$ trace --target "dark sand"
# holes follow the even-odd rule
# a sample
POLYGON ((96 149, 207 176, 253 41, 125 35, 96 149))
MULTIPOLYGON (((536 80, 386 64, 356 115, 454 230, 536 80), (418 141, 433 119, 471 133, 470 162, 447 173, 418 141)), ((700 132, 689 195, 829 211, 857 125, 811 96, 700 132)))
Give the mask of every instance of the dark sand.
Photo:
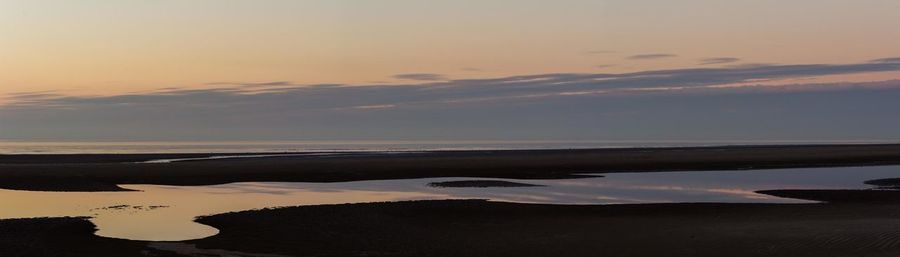
MULTIPOLYGON (((820 204, 666 204, 587 206, 544 205, 489 202, 477 200, 430 201, 311 206, 222 214, 198 219, 223 231, 212 238, 176 243, 174 248, 190 249, 198 256, 223 256, 203 253, 244 253, 236 256, 386 256, 445 256, 449 257, 564 256, 783 256, 787 257, 854 256, 900 256, 900 204, 848 203, 820 204)), ((72 218, 0 221, 0 257, 77 256, 108 257, 149 256, 178 256, 173 253, 159 250, 157 244, 98 238, 90 233, 94 231, 85 220, 72 218)))
POLYGON ((190 242, 202 248, 237 250, 243 252, 260 252, 304 256, 621 256, 900 256, 900 205, 843 204, 773 205, 736 204, 663 204, 607 206, 562 206, 498 203, 471 200, 467 201, 437 201, 302 207, 226 214, 203 218, 198 221, 223 229, 222 234, 207 239, 190 242))
POLYGON ((765 194, 780 197, 826 202, 835 203, 871 203, 882 204, 895 203, 900 204, 900 191, 894 190, 764 190, 757 193, 765 194))
POLYGON ((500 187, 541 187, 542 185, 529 184, 523 183, 495 180, 465 180, 461 181, 457 181, 435 182, 427 184, 432 187, 447 188, 477 188, 500 187))
MULTIPOLYGON (((0 220, 0 257, 84 256, 101 257, 158 256, 179 256, 170 249, 198 256, 382 256, 743 256, 900 256, 900 191, 882 190, 774 190, 761 192, 778 196, 830 201, 822 204, 663 204, 591 206, 522 204, 459 200, 311 206, 222 214, 198 219, 221 230, 221 235, 171 245, 101 238, 93 235, 94 227, 82 218, 0 220)), ((120 163, 144 160, 147 156, 130 155, 114 156, 2 156, 0 163, 0 187, 34 190, 116 190, 117 183, 193 185, 246 181, 295 181, 324 182, 375 179, 442 177, 537 178, 564 178, 580 172, 705 170, 900 164, 900 145, 858 145, 850 146, 788 146, 535 151, 484 151, 393 154, 362 154, 334 157, 284 157, 157 164, 120 163)), ((895 180, 880 180, 872 184, 896 185, 895 180)), ((159 155, 152 158, 167 158, 172 155, 159 155)))
POLYGON ((872 185, 882 189, 900 189, 900 178, 890 178, 886 179, 881 179, 866 181, 865 184, 872 185))
POLYGON ((554 179, 579 177, 578 173, 750 169, 900 164, 900 145, 810 145, 806 146, 740 146, 718 147, 560 150, 458 151, 448 151, 417 153, 350 153, 334 156, 293 156, 197 161, 157 164, 141 164, 133 162, 164 158, 188 158, 208 156, 212 154, 67 155, 0 155, 0 188, 26 190, 63 191, 120 191, 118 184, 207 185, 235 182, 265 181, 274 182, 334 182, 381 179, 400 179, 438 177, 470 177, 524 179, 554 179))
POLYGON ((78 257, 97 257, 177 256, 161 251, 155 251, 146 247, 146 243, 133 241, 104 238, 93 235, 96 226, 84 218, 41 218, 37 219, 26 219, 0 220, 0 257, 36 257, 55 256, 78 257))

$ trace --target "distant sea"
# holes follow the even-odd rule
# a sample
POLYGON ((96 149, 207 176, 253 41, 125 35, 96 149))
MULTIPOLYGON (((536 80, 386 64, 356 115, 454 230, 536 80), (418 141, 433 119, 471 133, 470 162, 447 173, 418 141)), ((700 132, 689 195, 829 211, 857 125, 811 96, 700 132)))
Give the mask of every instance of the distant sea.
POLYGON ((210 142, 40 142, 15 141, 0 141, 0 154, 90 154, 169 153, 292 153, 315 152, 376 151, 429 151, 452 150, 502 150, 525 149, 571 149, 604 148, 713 146, 738 145, 785 145, 808 144, 856 144, 879 143, 900 143, 896 141, 232 141, 210 142))

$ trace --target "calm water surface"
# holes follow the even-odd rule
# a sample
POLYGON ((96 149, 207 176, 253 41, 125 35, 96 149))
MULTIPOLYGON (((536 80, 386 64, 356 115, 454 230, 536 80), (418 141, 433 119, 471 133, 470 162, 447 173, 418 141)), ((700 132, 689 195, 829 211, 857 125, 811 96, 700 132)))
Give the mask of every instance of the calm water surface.
POLYGON ((133 153, 257 153, 290 152, 357 151, 416 151, 439 150, 553 149, 614 148, 637 147, 676 147, 701 146, 746 145, 799 144, 844 144, 867 143, 900 143, 896 141, 714 141, 648 141, 632 140, 610 141, 569 141, 561 140, 539 141, 460 140, 450 141, 282 141, 232 141, 210 142, 152 142, 148 141, 138 142, 48 142, 4 141, 0 140, 0 154, 63 154, 108 153, 122 154, 133 153))
POLYGON ((597 178, 558 180, 505 180, 515 182, 544 185, 543 187, 501 188, 432 188, 427 183, 472 179, 468 178, 441 178, 334 183, 239 183, 209 186, 122 185, 140 192, 104 192, 100 193, 38 192, 0 190, 0 219, 41 217, 86 216, 99 227, 98 235, 115 238, 156 241, 176 241, 203 238, 218 233, 215 228, 193 222, 194 217, 229 212, 272 207, 430 199, 486 199, 494 201, 558 204, 616 204, 639 203, 702 202, 808 203, 806 201, 780 198, 757 194, 753 191, 772 189, 854 189, 869 188, 862 182, 873 179, 900 177, 900 166, 882 166, 878 167, 861 167, 733 171, 682 172, 656 173, 613 173, 597 178))

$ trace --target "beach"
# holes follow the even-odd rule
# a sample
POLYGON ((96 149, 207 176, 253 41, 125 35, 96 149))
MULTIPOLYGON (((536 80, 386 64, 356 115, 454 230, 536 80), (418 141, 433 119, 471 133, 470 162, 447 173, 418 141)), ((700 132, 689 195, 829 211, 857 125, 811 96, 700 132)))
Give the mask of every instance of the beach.
POLYGON ((364 152, 300 155, 285 153, 281 156, 201 160, 165 163, 139 163, 153 160, 210 157, 218 154, 120 154, 48 155, 0 155, 0 188, 6 189, 52 191, 121 191, 120 184, 193 185, 211 185, 238 182, 333 182, 440 177, 467 177, 533 179, 557 179, 582 177, 591 173, 640 172, 792 168, 803 167, 855 166, 900 164, 900 145, 887 144, 883 145, 812 145, 790 146, 743 146, 554 150, 437 151, 423 152, 364 152))
MULTIPOLYGON (((474 199, 410 201, 317 205, 243 211, 199 217, 195 221, 218 229, 220 233, 206 238, 175 242, 146 242, 98 237, 89 217, 67 217, 0 220, 0 256, 238 256, 261 257, 302 256, 892 256, 900 256, 900 192, 895 178, 886 177, 864 182, 881 189, 825 189, 817 190, 786 188, 757 192, 766 195, 819 202, 792 204, 734 203, 667 203, 599 205, 517 203, 474 199)), ((199 185, 260 181, 305 182, 332 182, 419 178, 462 177, 482 178, 431 185, 437 187, 526 187, 535 185, 507 182, 502 179, 563 179, 626 172, 747 170, 810 167, 900 165, 900 145, 811 145, 803 146, 729 146, 717 147, 561 150, 458 151, 391 153, 370 152, 329 155, 267 155, 263 157, 203 159, 217 154, 54 155, 0 155, 0 189, 92 192, 125 190, 122 184, 199 185), (192 159, 183 161, 143 163, 162 159, 192 159)))
POLYGON ((457 200, 313 206, 224 214, 201 218, 199 222, 217 226, 223 233, 209 238, 184 242, 155 243, 108 239, 95 236, 88 221, 76 218, 0 221, 2 236, 0 252, 4 256, 331 256, 898 256, 900 248, 900 205, 860 203, 776 205, 768 204, 673 204, 581 206, 538 205, 488 202, 473 200, 457 200))
POLYGON ((840 1, 682 1, 660 0, 460 1, 210 0, 124 1, 0 0, 0 257, 896 257, 900 253, 900 0, 840 1))

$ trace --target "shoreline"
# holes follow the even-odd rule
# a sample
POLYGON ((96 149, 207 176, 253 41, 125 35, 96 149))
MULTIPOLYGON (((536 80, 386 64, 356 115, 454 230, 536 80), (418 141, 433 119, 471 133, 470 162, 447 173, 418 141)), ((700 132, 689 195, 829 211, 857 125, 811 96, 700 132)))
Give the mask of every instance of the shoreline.
POLYGON ((472 200, 442 200, 401 202, 306 206, 228 213, 199 218, 198 222, 219 228, 221 233, 213 237, 185 242, 202 248, 300 256, 329 253, 342 257, 356 253, 391 253, 385 256, 595 256, 599 255, 622 256, 855 256, 863 252, 867 256, 895 256, 900 253, 900 205, 856 202, 805 204, 748 204, 692 203, 616 205, 560 205, 526 204, 472 200), (304 233, 289 233, 296 228, 304 228, 304 233), (303 242, 298 244, 284 244, 277 241, 287 242, 303 242))
MULTIPOLYGON (((197 222, 215 227, 220 233, 208 238, 178 242, 148 242, 105 238, 95 235, 96 227, 85 217, 0 220, 0 256, 91 256, 102 257, 139 256, 174 257, 199 256, 461 256, 737 256, 900 256, 900 190, 801 190, 785 189, 756 191, 773 196, 818 201, 823 203, 779 204, 745 203, 677 203, 590 205, 537 204, 468 200, 439 200, 298 206, 216 214, 197 218, 197 222)), ((116 155, 0 156, 0 188, 61 191, 117 191, 119 184, 197 185, 258 181, 320 182, 439 177, 506 178, 572 178, 584 173, 647 172, 698 170, 730 170, 900 164, 900 145, 834 145, 826 146, 774 146, 560 150, 467 151, 396 154, 371 153, 330 156, 275 156, 144 164, 121 161, 145 158, 200 158, 205 155, 116 155)), ((894 188, 900 183, 892 177, 865 182, 872 185, 894 188)), ((464 186, 496 185, 488 179, 465 181, 464 186)))
POLYGON ((351 153, 335 155, 271 156, 266 157, 201 160, 165 163, 134 163, 156 159, 201 158, 217 154, 32 155, 0 155, 0 189, 43 191, 123 191, 119 184, 148 184, 181 186, 222 184, 240 182, 341 182, 371 180, 458 177, 509 179, 557 179, 578 178, 591 173, 685 171, 731 170, 881 165, 900 165, 900 144, 861 145, 744 146, 704 147, 549 150, 451 151, 396 153, 351 153))
POLYGON ((90 222, 82 218, 45 218, 0 221, 0 256, 181 256, 261 256, 587 256, 861 256, 898 256, 900 249, 900 204, 859 202, 804 204, 750 204, 688 203, 620 205, 556 205, 491 202, 479 200, 435 200, 399 202, 305 206, 226 213, 197 218, 198 222, 216 227, 222 233, 208 238, 178 242, 146 242, 103 238, 96 236, 90 222))
POLYGON ((828 143, 821 144, 767 144, 729 145, 683 146, 624 147, 592 148, 559 148, 537 149, 499 149, 447 150, 442 149, 374 150, 339 150, 269 151, 245 152, 165 152, 156 153, 152 152, 144 153, 0 153, 0 164, 21 164, 53 162, 58 163, 110 163, 133 162, 137 163, 163 159, 189 159, 227 156, 238 158, 256 156, 260 158, 271 158, 331 154, 367 156, 372 155, 400 155, 433 154, 463 155, 495 153, 518 154, 584 153, 589 152, 611 152, 609 153, 644 151, 655 152, 711 150, 715 151, 764 149, 789 149, 798 150, 807 149, 816 150, 842 148, 854 148, 871 149, 878 148, 885 149, 900 148, 900 143, 879 143, 875 144, 859 143, 838 144, 828 143))

